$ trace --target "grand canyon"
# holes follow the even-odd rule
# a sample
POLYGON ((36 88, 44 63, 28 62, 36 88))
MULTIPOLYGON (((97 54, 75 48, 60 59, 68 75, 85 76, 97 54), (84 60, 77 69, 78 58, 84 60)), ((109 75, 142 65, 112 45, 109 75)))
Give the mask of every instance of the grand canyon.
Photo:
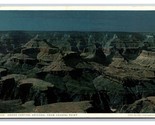
POLYGON ((38 31, 1 31, 0 34, 0 113, 154 113, 155 111, 155 34, 147 32, 72 32, 38 31))

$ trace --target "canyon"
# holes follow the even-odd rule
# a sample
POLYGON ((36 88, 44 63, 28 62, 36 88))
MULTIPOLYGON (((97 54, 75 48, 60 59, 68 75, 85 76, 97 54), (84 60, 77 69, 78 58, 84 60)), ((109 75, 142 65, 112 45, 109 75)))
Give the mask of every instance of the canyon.
POLYGON ((0 113, 149 113, 155 113, 155 105, 154 101, 155 95, 155 33, 105 32, 48 32, 9 31, 1 32, 0 33, 0 109, 0 113))

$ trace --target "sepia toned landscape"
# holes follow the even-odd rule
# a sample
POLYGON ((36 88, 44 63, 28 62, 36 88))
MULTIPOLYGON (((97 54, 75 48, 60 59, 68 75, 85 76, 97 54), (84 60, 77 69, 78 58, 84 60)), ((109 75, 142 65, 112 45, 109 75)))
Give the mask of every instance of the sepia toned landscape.
POLYGON ((68 32, 41 31, 39 32, 34 31, 2 31, 0 34, 0 112, 3 113, 154 113, 155 111, 155 34, 147 32, 68 32))
POLYGON ((51 10, 47 11, 39 10, 32 11, 12 10, 1 10, 0 13, 0 114, 7 113, 85 113, 83 114, 97 113, 102 115, 101 113, 117 114, 130 113, 155 113, 155 27, 155 11, 79 11, 57 11, 51 10))

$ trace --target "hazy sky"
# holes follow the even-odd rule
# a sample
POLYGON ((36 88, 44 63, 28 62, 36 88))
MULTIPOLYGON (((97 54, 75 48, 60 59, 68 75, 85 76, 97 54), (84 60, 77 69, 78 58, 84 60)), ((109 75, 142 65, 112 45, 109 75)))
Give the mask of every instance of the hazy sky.
POLYGON ((155 32, 155 11, 103 11, 0 11, 0 30, 19 30, 48 31, 127 31, 132 32, 130 31, 137 32, 139 31, 144 32, 155 32))

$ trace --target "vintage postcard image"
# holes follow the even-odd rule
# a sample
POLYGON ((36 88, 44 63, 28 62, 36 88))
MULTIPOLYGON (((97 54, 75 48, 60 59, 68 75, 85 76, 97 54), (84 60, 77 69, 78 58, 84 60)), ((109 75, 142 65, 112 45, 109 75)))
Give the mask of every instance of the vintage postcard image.
POLYGON ((135 118, 139 117, 154 118, 155 108, 155 11, 152 9, 133 9, 128 10, 118 9, 104 9, 104 7, 99 7, 99 9, 90 9, 86 6, 86 10, 82 9, 76 9, 64 7, 61 9, 41 9, 22 9, 17 7, 17 9, 7 9, 2 7, 0 11, 0 117, 3 118, 135 118))

